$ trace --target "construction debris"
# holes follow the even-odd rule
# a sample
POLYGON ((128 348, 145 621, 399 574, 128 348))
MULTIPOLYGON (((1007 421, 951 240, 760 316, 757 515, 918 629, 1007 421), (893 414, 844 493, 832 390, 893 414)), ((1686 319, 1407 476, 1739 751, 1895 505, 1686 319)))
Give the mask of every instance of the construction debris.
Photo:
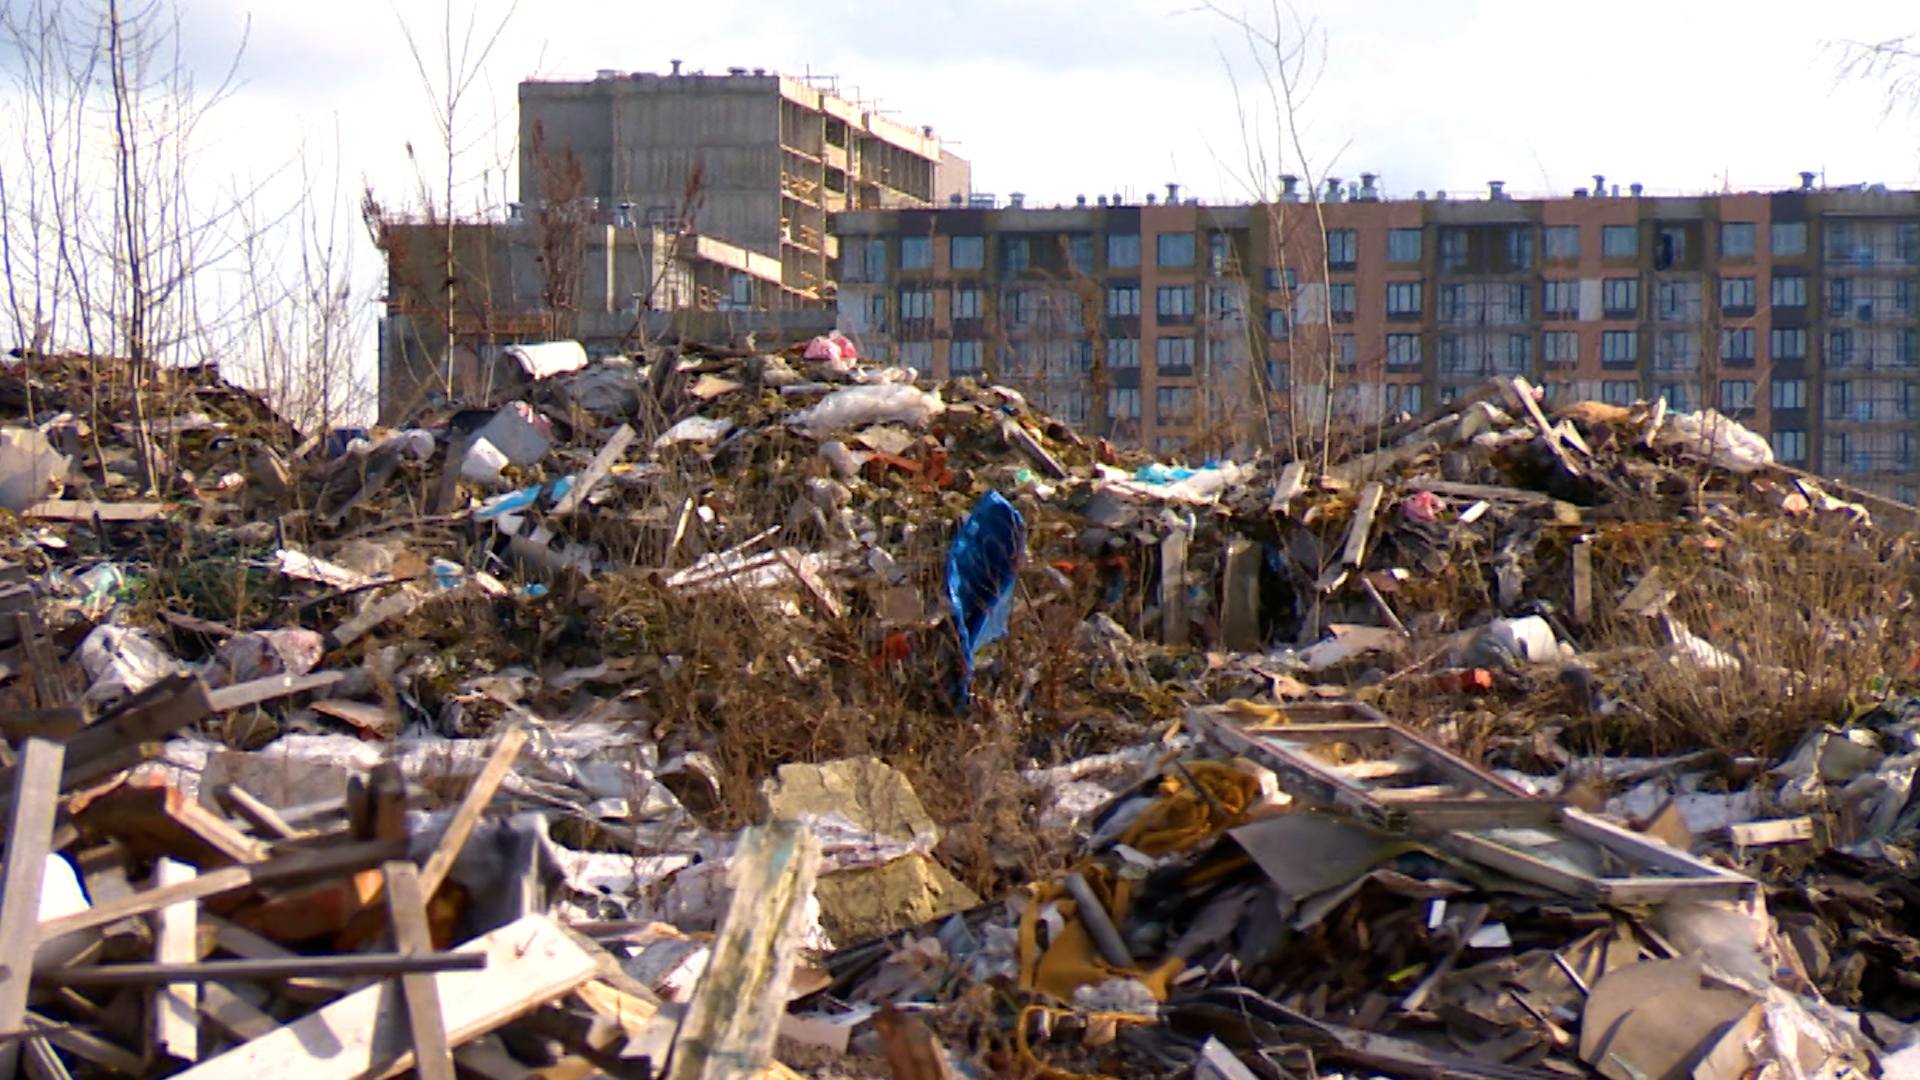
POLYGON ((594 361, 569 341, 514 348, 528 380, 389 430, 299 432, 206 369, 89 382, 101 365, 34 355, 14 366, 0 433, 0 719, 9 823, 0 908, 0 980, 0 1076, 718 1076, 1461 1076, 1831 1080, 1907 1070, 1920 1053, 1920 891, 1920 692, 1913 509, 1781 467, 1753 434, 1719 413, 1562 403, 1513 378, 1423 417, 1239 461, 1155 462, 1078 433, 1005 388, 865 365, 841 337, 776 354, 680 345, 594 361))

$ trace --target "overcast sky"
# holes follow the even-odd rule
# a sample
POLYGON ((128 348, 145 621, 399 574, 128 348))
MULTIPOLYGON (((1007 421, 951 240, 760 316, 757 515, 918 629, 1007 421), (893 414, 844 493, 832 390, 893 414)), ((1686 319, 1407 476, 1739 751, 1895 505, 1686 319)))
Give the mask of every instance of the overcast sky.
MULTIPOLYGON (((1912 187, 1920 170, 1920 117, 1884 114, 1882 86, 1840 81, 1838 43, 1920 32, 1920 10, 1886 0, 1812 4, 1765 0, 1613 0, 1604 4, 1558 0, 1305 0, 1294 10, 1313 26, 1307 75, 1319 75, 1298 113, 1315 172, 1349 177, 1377 171, 1390 192, 1480 192, 1497 178, 1518 193, 1566 193, 1596 173, 1657 192, 1785 188, 1806 168, 1830 181, 1912 187)), ((589 76, 597 69, 665 71, 671 58, 715 74, 732 65, 838 75, 844 92, 879 101, 905 124, 929 124, 974 163, 976 190, 1028 193, 1030 202, 1069 202, 1076 193, 1155 190, 1174 180, 1202 198, 1244 199, 1250 190, 1245 130, 1273 139, 1270 100, 1239 28, 1186 0, 817 0, 803 4, 762 0, 613 4, 600 0, 522 0, 473 95, 470 118, 498 116, 511 136, 515 83, 528 76, 589 76)), ((302 129, 326 143, 337 126, 349 188, 363 175, 394 202, 410 187, 404 144, 436 157, 433 116, 387 0, 265 5, 253 0, 187 0, 195 54, 211 66, 251 19, 241 93, 225 115, 223 153, 266 162, 302 129)), ((439 0, 397 0, 425 46, 438 50, 443 9, 439 0)), ((506 9, 501 0, 475 4, 484 29, 506 9)), ((462 172, 481 174, 489 155, 467 154, 462 172)))

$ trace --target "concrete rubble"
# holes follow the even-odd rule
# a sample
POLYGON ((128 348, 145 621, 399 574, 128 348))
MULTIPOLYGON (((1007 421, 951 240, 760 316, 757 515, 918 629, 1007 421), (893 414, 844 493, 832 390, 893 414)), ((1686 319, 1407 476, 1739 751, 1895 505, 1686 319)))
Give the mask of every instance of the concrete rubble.
POLYGON ((1786 469, 1731 418, 1576 402, 1553 408, 1525 380, 1506 380, 1421 417, 1228 461, 1161 463, 1077 432, 1008 389, 968 379, 931 387, 826 339, 779 354, 680 343, 600 361, 563 342, 513 352, 527 379, 395 429, 300 432, 207 369, 164 371, 134 397, 83 360, 33 356, 1 372, 0 711, 9 833, 0 880, 0 953, 34 960, 0 967, 0 1076, 575 1077, 1420 1077, 1795 1080, 1914 1074, 1919 1053, 1920 692, 1913 509, 1786 469))

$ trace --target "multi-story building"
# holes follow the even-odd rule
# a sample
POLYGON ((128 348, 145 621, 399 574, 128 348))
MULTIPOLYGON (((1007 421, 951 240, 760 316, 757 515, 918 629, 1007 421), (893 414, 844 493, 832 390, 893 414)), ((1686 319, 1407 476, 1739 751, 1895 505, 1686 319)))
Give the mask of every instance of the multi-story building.
POLYGON ((1022 388, 1089 428, 1164 450, 1187 444, 1202 452, 1298 431, 1308 438, 1327 420, 1359 424, 1437 404, 1497 376, 1526 375, 1556 400, 1593 399, 1622 404, 1662 397, 1677 411, 1713 406, 1768 436, 1778 458, 1911 503, 1920 468, 1920 192, 1817 188, 1809 174, 1794 191, 1659 198, 1597 186, 1560 199, 1512 199, 1496 184, 1478 198, 1383 198, 1373 179, 1311 196, 1294 185, 1274 204, 1212 208, 1163 199, 1158 205, 855 212, 837 217, 843 248, 840 324, 868 345, 941 377, 980 369, 1022 388))
POLYGON ((591 80, 529 80, 519 86, 521 202, 531 206, 550 199, 556 155, 569 152, 579 165, 581 194, 649 225, 676 226, 779 261, 785 285, 797 302, 830 300, 835 243, 827 232, 827 215, 847 209, 932 206, 966 194, 971 183, 968 163, 945 149, 930 127, 909 128, 806 79, 738 67, 721 76, 685 72, 677 60, 668 74, 603 71, 591 80))

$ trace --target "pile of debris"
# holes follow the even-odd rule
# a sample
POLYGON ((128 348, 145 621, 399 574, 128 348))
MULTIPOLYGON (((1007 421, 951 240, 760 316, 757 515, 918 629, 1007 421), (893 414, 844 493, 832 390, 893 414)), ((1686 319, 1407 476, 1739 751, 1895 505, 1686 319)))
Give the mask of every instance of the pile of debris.
POLYGON ((425 410, 403 428, 299 433, 211 371, 171 371, 137 387, 89 362, 34 356, 0 377, 0 558, 0 679, 15 798, 0 935, 37 950, 34 969, 0 977, 18 1012, 0 1019, 36 1076, 101 1069, 131 1076, 305 1062, 287 1075, 654 1076, 808 1068, 814 1075, 1299 1076, 1332 1068, 1406 1076, 1814 1077, 1897 1069, 1920 1032, 1908 879, 1920 848, 1914 604, 1913 510, 1775 465, 1764 443, 1724 416, 1576 403, 1551 414, 1521 379, 1295 460, 1164 464, 1081 435, 1005 388, 960 379, 935 388, 823 342, 782 354, 682 345, 592 362, 571 342, 512 349, 492 400, 425 410))

